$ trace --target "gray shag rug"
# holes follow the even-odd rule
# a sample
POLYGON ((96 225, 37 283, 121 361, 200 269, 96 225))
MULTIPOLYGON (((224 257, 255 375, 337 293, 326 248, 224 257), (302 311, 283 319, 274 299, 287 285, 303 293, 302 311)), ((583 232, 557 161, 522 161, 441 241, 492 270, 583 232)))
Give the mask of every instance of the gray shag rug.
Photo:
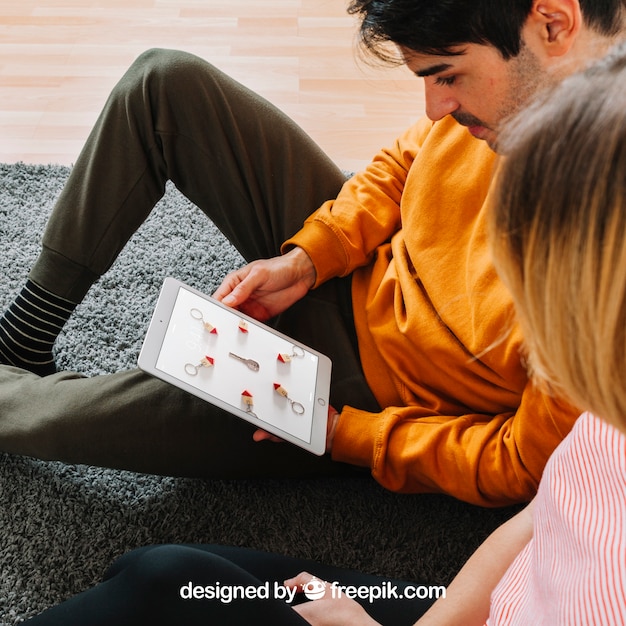
MULTIPOLYGON (((148 544, 179 543, 219 543, 257 548, 427 584, 446 584, 485 536, 518 509, 487 510, 465 504, 443 495, 397 495, 385 491, 371 479, 210 481, 164 477, 51 462, 0 454, 0 625, 14 624, 96 583, 113 559, 132 548, 148 544)), ((242 263, 241 257, 198 209, 170 185, 163 200, 132 240, 110 272, 100 280, 74 314, 58 342, 56 355, 58 367, 92 375, 133 368, 163 279, 170 274, 210 294, 228 271, 242 263)), ((70 171, 65 166, 0 165, 0 305, 4 309, 21 288, 31 265, 38 253, 40 238, 49 212, 70 171)))

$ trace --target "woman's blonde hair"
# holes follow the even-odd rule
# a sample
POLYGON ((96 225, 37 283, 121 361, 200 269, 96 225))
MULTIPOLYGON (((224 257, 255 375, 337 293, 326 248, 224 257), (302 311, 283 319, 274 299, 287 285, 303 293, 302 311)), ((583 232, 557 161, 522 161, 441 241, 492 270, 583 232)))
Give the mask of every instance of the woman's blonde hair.
POLYGON ((530 373, 580 408, 591 411, 616 424, 626 425, 626 46, 619 46, 610 55, 584 72, 570 77, 516 118, 502 135, 500 149, 504 154, 498 176, 489 229, 497 268, 512 294, 525 339, 530 373))

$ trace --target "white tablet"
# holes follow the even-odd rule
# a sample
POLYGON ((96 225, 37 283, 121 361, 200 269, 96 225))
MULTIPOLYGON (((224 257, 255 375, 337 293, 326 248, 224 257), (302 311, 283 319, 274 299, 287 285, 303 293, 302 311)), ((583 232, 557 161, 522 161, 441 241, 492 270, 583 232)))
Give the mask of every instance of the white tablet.
POLYGON ((164 283, 137 363, 142 370, 191 393, 281 438, 318 455, 325 453, 331 366, 330 358, 172 278, 167 278, 164 283))

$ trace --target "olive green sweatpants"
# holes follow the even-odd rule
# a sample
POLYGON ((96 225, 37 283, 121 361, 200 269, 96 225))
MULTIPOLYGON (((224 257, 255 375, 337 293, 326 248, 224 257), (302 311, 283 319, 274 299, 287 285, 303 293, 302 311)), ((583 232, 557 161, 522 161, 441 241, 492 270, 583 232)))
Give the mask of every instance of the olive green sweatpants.
MULTIPOLYGON (((281 243, 298 230, 306 217, 326 200, 335 197, 344 182, 344 175, 301 129, 277 109, 196 56, 181 52, 153 49, 140 57, 115 87, 60 196, 44 233, 42 251, 31 272, 31 278, 47 290, 78 303, 109 266, 164 193, 166 181, 170 180, 217 225, 247 260, 277 256, 281 243)), ((345 472, 349 469, 324 457, 316 457, 289 444, 253 443, 252 426, 138 370, 88 378, 70 372, 42 378, 17 368, 0 365, 0 451, 52 459, 161 474, 216 477, 272 476, 310 476, 345 472)), ((274 322, 281 331, 329 355, 333 361, 331 402, 338 410, 346 404, 373 411, 379 410, 361 371, 352 315, 349 279, 336 279, 313 291, 274 322)))

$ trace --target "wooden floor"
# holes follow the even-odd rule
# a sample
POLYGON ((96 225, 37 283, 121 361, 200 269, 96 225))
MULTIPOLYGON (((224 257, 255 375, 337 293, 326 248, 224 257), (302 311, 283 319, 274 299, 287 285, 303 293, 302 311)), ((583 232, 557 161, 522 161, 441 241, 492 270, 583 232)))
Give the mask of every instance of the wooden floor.
POLYGON ((382 147, 390 144, 396 136, 424 113, 422 84, 406 69, 366 65, 355 50, 356 19, 346 14, 346 0, 0 0, 0 162, 73 163, 112 86, 138 54, 149 47, 179 48, 201 55, 272 101, 296 120, 344 169, 359 169, 382 147))

